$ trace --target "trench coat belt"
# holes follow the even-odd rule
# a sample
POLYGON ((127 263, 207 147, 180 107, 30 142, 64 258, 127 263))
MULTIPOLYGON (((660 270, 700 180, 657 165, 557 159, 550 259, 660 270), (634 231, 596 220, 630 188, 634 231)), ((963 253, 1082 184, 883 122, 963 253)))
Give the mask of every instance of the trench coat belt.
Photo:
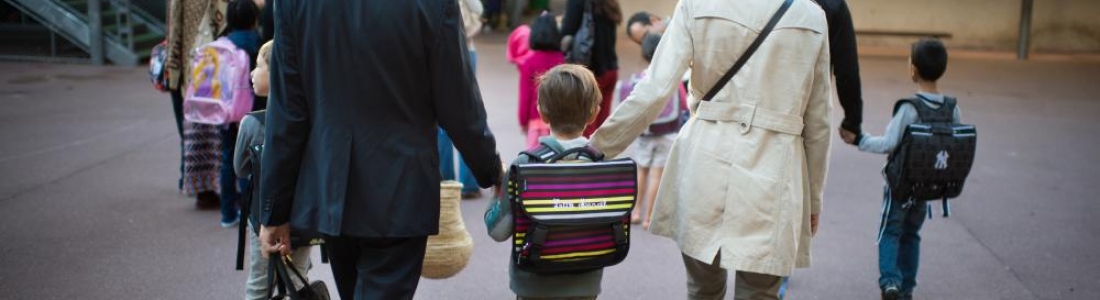
POLYGON ((736 122, 742 134, 747 133, 753 126, 777 132, 801 136, 804 125, 802 118, 757 107, 753 104, 749 104, 709 101, 700 101, 696 114, 697 119, 724 122, 736 122))

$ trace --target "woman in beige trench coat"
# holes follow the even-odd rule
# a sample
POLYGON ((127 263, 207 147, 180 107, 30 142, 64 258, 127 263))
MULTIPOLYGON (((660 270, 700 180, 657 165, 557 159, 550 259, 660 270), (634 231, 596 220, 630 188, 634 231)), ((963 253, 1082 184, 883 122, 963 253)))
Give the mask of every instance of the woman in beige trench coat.
POLYGON ((830 69, 826 20, 822 9, 810 1, 796 0, 753 56, 711 102, 696 101, 705 94, 743 53, 784 1, 780 0, 680 0, 648 70, 648 75, 593 136, 592 144, 611 158, 618 155, 657 117, 684 72, 691 67, 690 105, 693 117, 682 128, 672 148, 653 214, 651 232, 671 238, 679 244, 688 272, 688 299, 720 299, 725 293, 726 269, 738 270, 735 291, 737 299, 775 299, 781 276, 789 276, 795 267, 809 267, 811 238, 820 212, 830 143, 830 69))

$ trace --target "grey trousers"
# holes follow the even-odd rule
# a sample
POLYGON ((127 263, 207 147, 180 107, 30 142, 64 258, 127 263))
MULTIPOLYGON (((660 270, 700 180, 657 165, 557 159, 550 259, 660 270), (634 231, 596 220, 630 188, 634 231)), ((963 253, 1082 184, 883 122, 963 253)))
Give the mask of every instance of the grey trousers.
MULTIPOLYGON (((694 300, 722 300, 726 294, 726 284, 728 277, 727 270, 720 267, 720 255, 716 256, 713 263, 706 263, 682 254, 687 273, 687 299, 694 300)), ((777 300, 782 277, 741 271, 736 271, 735 280, 735 292, 734 299, 743 300, 777 300)))

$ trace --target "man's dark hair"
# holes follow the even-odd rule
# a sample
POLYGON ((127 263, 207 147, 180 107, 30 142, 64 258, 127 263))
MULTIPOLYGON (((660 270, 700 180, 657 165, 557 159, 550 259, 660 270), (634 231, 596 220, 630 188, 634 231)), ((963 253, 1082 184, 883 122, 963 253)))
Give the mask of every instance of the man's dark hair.
POLYGON ((650 13, 643 11, 639 11, 631 16, 626 23, 625 29, 628 36, 630 35, 630 27, 635 23, 640 23, 647 26, 652 24, 651 20, 650 13))
POLYGON ((659 34, 648 33, 642 38, 641 49, 642 55, 646 62, 651 62, 659 43, 661 39, 661 35, 659 34))
POLYGON ((945 72, 947 64, 948 55, 945 46, 940 40, 931 38, 926 38, 915 42, 912 46, 910 58, 913 66, 917 69, 917 73, 920 78, 927 81, 937 81, 945 72))
POLYGON ((533 20, 530 26, 529 44, 529 48, 533 50, 544 51, 561 51, 561 42, 562 36, 558 28, 554 16, 550 14, 543 14, 533 20))
POLYGON ((221 35, 224 36, 233 31, 240 30, 248 30, 253 29, 257 25, 259 13, 259 9, 255 3, 251 0, 235 0, 228 3, 226 9, 226 26, 221 35))

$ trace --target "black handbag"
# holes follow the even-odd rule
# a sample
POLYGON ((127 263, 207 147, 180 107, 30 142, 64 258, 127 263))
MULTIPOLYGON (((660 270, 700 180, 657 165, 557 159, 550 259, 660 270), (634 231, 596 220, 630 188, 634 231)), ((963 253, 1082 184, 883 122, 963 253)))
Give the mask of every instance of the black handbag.
POLYGON ((266 298, 274 300, 331 300, 327 286, 323 281, 317 280, 310 282, 295 268, 293 267, 289 257, 273 256, 269 258, 268 277, 268 294, 266 298), (293 273, 295 278, 303 284, 302 289, 294 290, 293 278, 289 275, 293 273), (278 289, 278 294, 273 293, 278 289), (288 290, 293 292, 288 294, 288 290))

